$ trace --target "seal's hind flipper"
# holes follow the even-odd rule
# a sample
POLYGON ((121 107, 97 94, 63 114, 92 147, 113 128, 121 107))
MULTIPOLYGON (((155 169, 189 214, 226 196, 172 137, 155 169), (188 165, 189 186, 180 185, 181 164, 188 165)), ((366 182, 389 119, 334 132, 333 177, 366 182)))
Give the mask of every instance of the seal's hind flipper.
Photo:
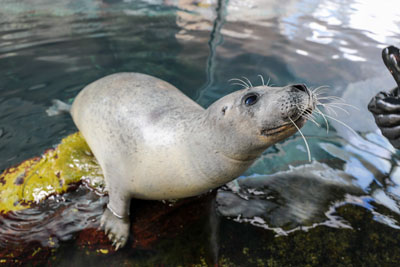
POLYGON ((71 109, 71 105, 68 104, 57 99, 53 99, 52 101, 53 105, 47 109, 46 110, 47 115, 50 116, 55 116, 59 115, 63 113, 69 113, 71 109))

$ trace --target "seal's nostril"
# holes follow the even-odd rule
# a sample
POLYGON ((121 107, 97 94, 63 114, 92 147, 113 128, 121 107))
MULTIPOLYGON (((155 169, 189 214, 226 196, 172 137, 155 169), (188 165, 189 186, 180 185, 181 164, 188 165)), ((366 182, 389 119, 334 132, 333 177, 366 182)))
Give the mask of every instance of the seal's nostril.
POLYGON ((296 85, 292 85, 292 87, 297 89, 301 91, 307 92, 307 87, 303 84, 294 84, 296 85))

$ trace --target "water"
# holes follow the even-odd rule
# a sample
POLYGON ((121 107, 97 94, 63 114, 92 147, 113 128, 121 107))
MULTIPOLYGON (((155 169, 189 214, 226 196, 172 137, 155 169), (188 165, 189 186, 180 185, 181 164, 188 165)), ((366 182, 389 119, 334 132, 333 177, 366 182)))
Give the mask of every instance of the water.
MULTIPOLYGON (((395 84, 380 57, 381 49, 390 44, 400 45, 400 12, 395 1, 328 0, 254 1, 128 1, 63 0, 56 3, 46 0, 25 1, 0 0, 0 170, 39 154, 76 130, 68 114, 49 118, 45 112, 54 98, 69 101, 87 84, 108 74, 124 71, 134 71, 150 74, 168 81, 205 107, 220 97, 240 88, 229 84, 228 79, 246 76, 255 84, 261 84, 259 74, 277 86, 302 82, 313 88, 328 84, 327 94, 341 97, 359 109, 346 108, 350 114, 338 110, 335 116, 352 127, 358 134, 353 133, 340 123, 331 120, 329 133, 309 123, 303 129, 310 145, 313 162, 308 162, 303 141, 298 134, 272 147, 241 178, 216 191, 215 201, 210 197, 199 203, 185 204, 183 210, 197 210, 199 205, 204 208, 192 221, 183 215, 176 215, 177 208, 159 220, 169 226, 163 233, 154 221, 152 231, 161 231, 158 242, 139 248, 134 244, 119 253, 104 255, 100 249, 107 249, 107 241, 102 235, 100 245, 92 247, 79 241, 95 226, 105 200, 82 187, 71 195, 71 204, 52 200, 43 207, 15 215, 28 225, 15 243, 39 241, 40 252, 34 253, 39 262, 52 262, 63 266, 73 262, 77 265, 118 263, 143 265, 164 264, 168 265, 213 262, 241 265, 270 264, 286 265, 319 264, 369 265, 378 262, 390 265, 399 260, 400 216, 400 178, 399 155, 380 134, 366 108, 370 98, 379 91, 393 88, 395 84), (93 210, 83 209, 81 217, 62 217, 65 223, 57 224, 50 220, 40 221, 63 209, 75 209, 78 204, 93 200, 93 210), (43 242, 50 237, 57 241, 53 245, 43 242), (35 234, 30 234, 31 219, 36 230, 35 234), (166 223, 173 221, 182 228, 166 223)), ((146 231, 137 230, 142 241, 151 239, 146 231)), ((146 202, 139 202, 136 206, 147 206, 146 202)), ((2 232, 3 239, 13 239, 2 232)))

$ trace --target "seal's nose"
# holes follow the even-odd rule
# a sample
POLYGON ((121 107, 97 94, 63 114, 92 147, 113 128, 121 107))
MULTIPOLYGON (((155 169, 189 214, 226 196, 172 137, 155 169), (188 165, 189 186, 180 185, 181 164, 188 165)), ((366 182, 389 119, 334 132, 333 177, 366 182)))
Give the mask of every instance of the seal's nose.
POLYGON ((306 84, 294 84, 296 85, 292 85, 292 87, 304 92, 308 92, 308 90, 306 86, 304 85, 306 84))

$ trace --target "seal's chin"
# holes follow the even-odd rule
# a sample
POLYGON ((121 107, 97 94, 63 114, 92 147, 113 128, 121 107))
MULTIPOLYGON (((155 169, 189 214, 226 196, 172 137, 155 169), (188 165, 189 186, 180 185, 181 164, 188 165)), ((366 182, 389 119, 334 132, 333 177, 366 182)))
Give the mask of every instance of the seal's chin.
POLYGON ((286 131, 291 130, 295 127, 296 130, 300 128, 305 124, 307 120, 305 116, 302 115, 307 114, 311 114, 312 110, 311 109, 307 109, 305 113, 301 114, 297 119, 287 122, 280 126, 272 128, 266 128, 261 131, 261 135, 268 136, 272 136, 280 134, 286 131))

